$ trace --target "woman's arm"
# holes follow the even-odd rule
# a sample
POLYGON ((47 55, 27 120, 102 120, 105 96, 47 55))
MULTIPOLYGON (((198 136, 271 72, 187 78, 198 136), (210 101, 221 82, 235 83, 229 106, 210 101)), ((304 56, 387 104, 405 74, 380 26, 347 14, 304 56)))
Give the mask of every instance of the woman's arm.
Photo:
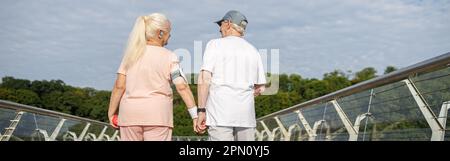
POLYGON ((113 116, 118 113, 119 104, 124 92, 125 92, 125 86, 126 76, 122 74, 118 74, 116 79, 115 84, 113 88, 110 100, 108 112, 108 116, 110 123, 113 127, 118 128, 117 126, 113 125, 112 120, 113 116))
POLYGON ((175 85, 177 91, 180 95, 188 108, 191 108, 195 106, 195 100, 193 95, 188 84, 184 80, 182 77, 177 77, 173 82, 175 85))
MULTIPOLYGON (((193 108, 196 108, 195 100, 193 95, 188 84, 187 83, 184 79, 183 77, 179 77, 175 79, 174 78, 173 82, 175 85, 177 91, 180 95, 185 103, 188 109, 188 111, 193 108)), ((197 124, 197 117, 194 117, 193 120, 193 130, 196 132, 198 132, 196 128, 197 124)), ((195 112, 196 114, 196 111, 195 112)))
POLYGON ((195 100, 193 95, 188 84, 187 79, 184 75, 182 70, 181 69, 179 64, 178 63, 174 63, 172 66, 171 72, 170 75, 172 82, 175 86, 177 91, 180 95, 188 108, 189 109, 195 107, 196 107, 195 100))

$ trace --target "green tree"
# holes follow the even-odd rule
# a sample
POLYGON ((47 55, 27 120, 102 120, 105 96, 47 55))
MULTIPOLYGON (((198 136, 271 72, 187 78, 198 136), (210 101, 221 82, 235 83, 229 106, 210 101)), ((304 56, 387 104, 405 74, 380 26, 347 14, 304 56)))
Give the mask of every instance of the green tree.
POLYGON ((16 98, 15 102, 28 105, 33 106, 41 107, 41 101, 39 96, 34 92, 30 90, 24 89, 19 89, 15 91, 15 98, 16 98))
POLYGON ((393 72, 397 70, 397 68, 393 66, 389 66, 385 68, 387 69, 384 70, 384 74, 387 74, 393 72))
POLYGON ((42 81, 36 80, 32 82, 30 88, 39 95, 41 96, 42 95, 47 94, 51 92, 56 91, 64 92, 64 88, 65 84, 62 80, 54 80, 48 81, 44 80, 42 81))
POLYGON ((14 89, 4 88, 0 88, 0 99, 5 100, 15 101, 17 100, 16 96, 15 91, 14 89))
POLYGON ((326 94, 327 94, 328 88, 327 84, 323 81, 316 79, 311 79, 306 82, 304 95, 302 96, 308 100, 322 96, 326 94))
POLYGON ((6 76, 2 78, 2 83, 0 87, 4 88, 21 89, 29 89, 31 84, 29 80, 23 79, 17 79, 13 77, 9 76, 6 76))
POLYGON ((341 71, 337 70, 334 71, 329 73, 324 74, 324 76, 323 80, 327 85, 327 93, 341 89, 347 87, 351 85, 351 82, 346 75, 346 74, 341 71))
POLYGON ((356 84, 360 82, 374 78, 378 75, 376 75, 377 71, 372 67, 367 67, 369 68, 365 68, 360 71, 355 73, 355 77, 351 80, 352 84, 356 84))

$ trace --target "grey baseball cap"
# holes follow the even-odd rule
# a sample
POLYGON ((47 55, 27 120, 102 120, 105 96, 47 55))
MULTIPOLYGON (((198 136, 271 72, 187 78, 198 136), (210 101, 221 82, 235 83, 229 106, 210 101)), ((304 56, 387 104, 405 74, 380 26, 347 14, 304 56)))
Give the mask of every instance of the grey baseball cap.
POLYGON ((235 24, 244 28, 245 29, 248 23, 248 21, 246 17, 241 13, 240 12, 235 10, 231 10, 230 12, 229 10, 221 20, 214 22, 216 23, 220 26, 221 26, 221 22, 225 20, 228 20, 235 24))

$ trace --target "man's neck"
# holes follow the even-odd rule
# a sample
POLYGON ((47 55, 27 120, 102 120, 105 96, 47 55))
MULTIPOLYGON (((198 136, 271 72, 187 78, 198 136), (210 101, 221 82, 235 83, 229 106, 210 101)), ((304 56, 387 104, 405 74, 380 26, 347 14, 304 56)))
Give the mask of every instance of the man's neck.
POLYGON ((233 36, 238 37, 242 37, 242 35, 240 33, 236 32, 232 32, 228 34, 223 37, 233 36))
POLYGON ((240 37, 241 39, 242 35, 238 34, 234 35, 236 34, 231 34, 223 37, 227 37, 231 36, 236 37, 240 37))

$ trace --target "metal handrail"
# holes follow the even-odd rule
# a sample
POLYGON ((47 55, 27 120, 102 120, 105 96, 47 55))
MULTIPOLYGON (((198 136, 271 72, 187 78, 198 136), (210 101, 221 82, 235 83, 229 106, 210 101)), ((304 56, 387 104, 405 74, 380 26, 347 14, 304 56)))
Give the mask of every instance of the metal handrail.
POLYGON ((56 117, 59 118, 63 118, 67 119, 67 118, 75 120, 93 123, 104 125, 107 126, 111 126, 107 123, 103 122, 86 118, 76 116, 64 113, 53 111, 36 107, 27 105, 25 105, 9 101, 4 100, 0 100, 0 108, 5 108, 14 110, 18 111, 22 111, 39 114, 43 115, 56 117))
POLYGON ((367 90, 374 88, 406 79, 411 76, 417 74, 437 69, 448 67, 450 66, 450 52, 444 54, 421 62, 401 69, 388 74, 377 77, 357 84, 328 94, 297 105, 266 115, 257 119, 259 121, 268 118, 293 112, 294 111, 311 105, 325 102, 367 90))

